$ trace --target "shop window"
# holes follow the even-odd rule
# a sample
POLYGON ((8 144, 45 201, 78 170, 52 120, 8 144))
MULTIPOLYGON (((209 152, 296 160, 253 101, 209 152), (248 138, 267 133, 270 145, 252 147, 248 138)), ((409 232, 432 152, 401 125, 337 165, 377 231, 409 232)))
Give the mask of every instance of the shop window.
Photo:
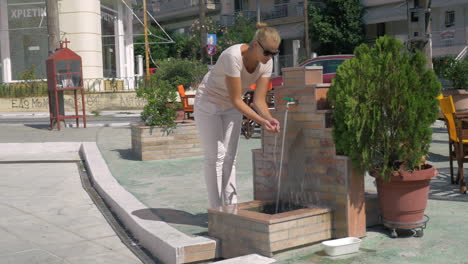
POLYGON ((455 25, 455 11, 446 11, 445 14, 445 25, 446 27, 450 27, 455 25))
POLYGON ((117 19, 117 12, 110 2, 107 6, 101 5, 101 20, 102 42, 102 47, 103 69, 103 73, 104 77, 109 78, 114 78, 117 76, 116 69, 116 58, 115 31, 115 23, 117 19))
POLYGON ((45 1, 35 0, 7 0, 8 13, 8 29, 11 64, 12 80, 29 79, 41 79, 46 78, 45 64, 44 62, 48 56, 48 44, 47 25, 45 1))

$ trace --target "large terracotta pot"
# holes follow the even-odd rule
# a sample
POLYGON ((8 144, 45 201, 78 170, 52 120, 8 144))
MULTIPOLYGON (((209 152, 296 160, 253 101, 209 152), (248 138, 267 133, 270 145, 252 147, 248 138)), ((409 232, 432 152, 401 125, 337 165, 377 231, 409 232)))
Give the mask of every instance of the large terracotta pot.
POLYGON ((451 95, 457 112, 468 112, 468 91, 466 90, 454 89, 456 90, 444 90, 443 93, 444 96, 448 96, 451 95))
POLYGON ((415 171, 402 171, 394 172, 391 178, 391 181, 387 183, 377 177, 377 189, 381 211, 384 222, 388 222, 399 223, 399 227, 404 228, 411 228, 419 226, 421 224, 414 224, 423 221, 428 198, 430 180, 437 175, 437 170, 430 165, 426 165, 426 169, 415 171))

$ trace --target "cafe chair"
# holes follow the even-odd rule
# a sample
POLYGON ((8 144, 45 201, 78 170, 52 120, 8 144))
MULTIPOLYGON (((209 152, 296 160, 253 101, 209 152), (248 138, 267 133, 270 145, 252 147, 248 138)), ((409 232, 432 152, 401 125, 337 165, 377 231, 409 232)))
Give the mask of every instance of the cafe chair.
POLYGON ((438 97, 440 104, 440 109, 444 117, 448 132, 449 138, 449 158, 450 168, 451 184, 459 184, 461 193, 466 193, 467 189, 464 181, 463 164, 468 161, 468 129, 463 130, 463 123, 468 123, 468 113, 456 113, 455 107, 453 102, 452 95, 447 97, 438 97), (455 180, 453 173, 453 160, 457 160, 458 170, 457 178, 455 180))

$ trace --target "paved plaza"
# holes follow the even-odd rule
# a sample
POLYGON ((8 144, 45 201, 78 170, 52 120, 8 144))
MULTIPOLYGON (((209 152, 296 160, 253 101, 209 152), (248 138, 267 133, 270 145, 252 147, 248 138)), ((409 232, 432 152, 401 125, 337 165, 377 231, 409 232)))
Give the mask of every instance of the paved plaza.
MULTIPOLYGON (((2 180, 0 187, 0 207, 2 217, 0 221, 0 263, 141 263, 118 238, 82 189, 75 163, 0 163, 0 173, 2 180)), ((159 161, 137 161, 131 153, 130 130, 128 126, 114 127, 66 128, 61 131, 51 131, 44 125, 2 125, 0 119, 0 143, 51 142, 96 142, 112 174, 119 183, 161 219, 185 234, 192 236, 207 235, 207 198, 202 171, 202 158, 194 158, 159 161)), ((468 222, 468 195, 460 195, 456 186, 450 185, 447 153, 448 147, 447 134, 442 122, 438 121, 435 125, 429 160, 439 171, 439 175, 432 180, 430 197, 426 213, 430 218, 423 237, 416 238, 404 233, 397 239, 390 238, 388 231, 379 226, 368 228, 359 253, 338 257, 327 257, 318 244, 281 252, 273 257, 280 263, 444 263, 468 263, 468 243, 466 237, 468 222)), ((251 200, 253 186, 251 149, 260 148, 260 140, 258 135, 250 140, 242 139, 240 143, 237 171, 240 202, 251 200)), ((366 181, 366 189, 376 189, 370 177, 366 181)))

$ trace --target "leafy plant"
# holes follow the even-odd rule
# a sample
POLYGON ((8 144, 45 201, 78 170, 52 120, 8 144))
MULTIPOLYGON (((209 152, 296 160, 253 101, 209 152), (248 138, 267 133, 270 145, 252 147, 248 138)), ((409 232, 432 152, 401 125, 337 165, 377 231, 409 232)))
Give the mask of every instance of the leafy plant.
POLYGON ((436 97, 440 92, 441 86, 432 69, 425 68, 426 62, 424 55, 420 52, 411 53, 405 50, 401 41, 392 37, 385 36, 378 39, 373 47, 369 47, 363 44, 354 50, 355 58, 344 62, 339 68, 328 94, 328 98, 334 107, 333 119, 334 123, 333 135, 336 145, 337 152, 349 156, 356 167, 366 171, 376 172, 378 176, 387 181, 390 179, 390 172, 401 169, 414 170, 420 165, 422 157, 428 154, 432 132, 430 126, 437 119, 438 111, 438 104, 436 97))
POLYGON ((439 76, 450 81, 452 85, 451 88, 454 89, 468 89, 468 59, 460 60, 455 60, 455 58, 451 56, 447 56, 449 57, 445 57, 433 60, 434 64, 434 69, 439 76))
POLYGON ((196 87, 208 70, 207 66, 199 61, 193 60, 182 59, 168 58, 170 59, 161 60, 157 61, 159 68, 155 73, 154 76, 156 78, 169 81, 175 91, 176 91, 178 85, 183 85, 186 89, 190 87, 196 87))
POLYGON ((312 37, 314 43, 318 43, 317 50, 317 54, 339 54, 352 53, 355 47, 364 42, 365 37, 363 19, 364 9, 359 0, 331 0, 327 1, 322 1, 317 4, 309 5, 309 10, 308 15, 310 36, 312 37))
POLYGON ((153 76, 148 81, 142 82, 137 91, 137 96, 145 98, 147 101, 141 114, 141 119, 149 126, 158 126, 168 128, 172 128, 176 126, 175 120, 177 116, 176 109, 177 107, 174 103, 177 97, 176 92, 168 80, 159 79, 153 76))
POLYGON ((144 107, 141 117, 146 125, 171 128, 176 126, 175 120, 177 116, 176 110, 180 108, 180 103, 176 103, 177 95, 177 86, 182 84, 186 88, 192 86, 196 86, 207 71, 207 66, 198 61, 176 59, 172 58, 166 60, 158 61, 159 69, 151 76, 150 80, 146 82, 142 82, 137 91, 137 96, 147 99, 147 103, 144 107))
POLYGON ((30 81, 38 79, 36 72, 36 65, 34 64, 32 64, 30 68, 27 68, 24 72, 20 74, 19 79, 21 80, 30 81))

